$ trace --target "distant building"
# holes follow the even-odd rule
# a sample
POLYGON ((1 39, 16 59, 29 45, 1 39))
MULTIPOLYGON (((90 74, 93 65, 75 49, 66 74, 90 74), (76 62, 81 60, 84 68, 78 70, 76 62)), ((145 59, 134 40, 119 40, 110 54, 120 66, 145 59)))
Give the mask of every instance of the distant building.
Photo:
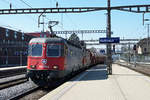
POLYGON ((137 50, 139 47, 140 46, 142 54, 150 54, 150 38, 143 38, 145 39, 141 39, 137 44, 137 50))
POLYGON ((27 61, 28 46, 28 42, 31 41, 29 40, 35 36, 32 36, 16 31, 6 28, 0 27, 0 66, 5 65, 5 66, 10 65, 26 65, 27 61))

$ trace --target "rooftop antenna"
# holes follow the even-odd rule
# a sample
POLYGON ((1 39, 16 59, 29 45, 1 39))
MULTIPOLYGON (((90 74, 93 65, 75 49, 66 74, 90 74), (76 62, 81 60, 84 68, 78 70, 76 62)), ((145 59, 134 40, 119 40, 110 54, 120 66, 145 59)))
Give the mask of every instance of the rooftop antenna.
POLYGON ((58 2, 56 2, 56 8, 58 8, 58 2))
POLYGON ((12 8, 12 4, 11 0, 10 0, 10 6, 9 4, 10 8, 11 10, 12 8))

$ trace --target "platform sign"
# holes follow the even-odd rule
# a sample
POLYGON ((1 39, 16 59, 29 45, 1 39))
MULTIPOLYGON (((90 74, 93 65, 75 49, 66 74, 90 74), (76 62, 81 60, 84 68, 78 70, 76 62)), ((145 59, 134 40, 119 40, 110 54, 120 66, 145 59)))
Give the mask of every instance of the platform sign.
POLYGON ((99 38, 99 43, 120 43, 120 38, 118 37, 114 37, 110 38, 99 38))

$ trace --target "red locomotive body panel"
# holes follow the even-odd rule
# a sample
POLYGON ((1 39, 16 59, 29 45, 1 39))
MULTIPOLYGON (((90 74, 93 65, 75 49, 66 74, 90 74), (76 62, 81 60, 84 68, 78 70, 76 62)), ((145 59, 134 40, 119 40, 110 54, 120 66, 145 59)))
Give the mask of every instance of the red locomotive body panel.
MULTIPOLYGON (((65 61, 65 57, 61 56, 57 57, 48 57, 47 52, 47 46, 50 45, 57 45, 61 46, 63 44, 54 43, 56 44, 52 43, 54 44, 41 43, 42 47, 42 54, 41 56, 37 56, 33 57, 34 56, 28 56, 28 64, 27 68, 29 69, 44 70, 64 70, 65 61), (58 67, 59 68, 54 68, 54 67, 58 67)), ((37 44, 35 43, 31 43, 30 45, 37 44)), ((40 44, 39 42, 38 44, 40 44)))
POLYGON ((30 69, 43 70, 56 70, 52 67, 57 66, 58 66, 57 70, 64 70, 64 57, 53 58, 47 57, 43 59, 43 57, 28 57, 28 67, 26 68, 30 69), (46 61, 48 63, 45 64, 42 62, 46 61))

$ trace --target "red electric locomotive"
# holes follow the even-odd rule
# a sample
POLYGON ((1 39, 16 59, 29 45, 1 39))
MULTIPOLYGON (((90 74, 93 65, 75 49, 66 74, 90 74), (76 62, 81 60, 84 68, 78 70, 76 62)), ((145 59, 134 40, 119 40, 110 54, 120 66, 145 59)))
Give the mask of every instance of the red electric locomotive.
POLYGON ((84 68, 83 63, 82 64, 83 59, 84 51, 82 47, 78 45, 76 45, 70 42, 69 41, 59 37, 55 37, 51 38, 35 38, 30 41, 29 46, 28 57, 27 76, 29 78, 35 83, 41 86, 49 85, 51 81, 57 80, 66 76, 74 72, 83 68, 84 68))

